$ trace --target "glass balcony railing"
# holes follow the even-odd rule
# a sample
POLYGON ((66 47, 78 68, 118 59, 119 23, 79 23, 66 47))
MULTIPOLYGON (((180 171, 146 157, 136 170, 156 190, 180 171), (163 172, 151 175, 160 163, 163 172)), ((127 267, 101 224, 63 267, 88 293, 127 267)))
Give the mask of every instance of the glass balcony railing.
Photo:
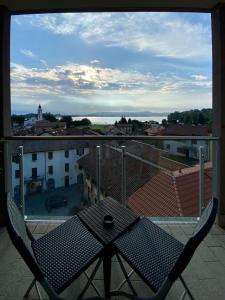
POLYGON ((212 167, 213 141, 209 140, 187 139, 142 139, 115 139, 83 140, 69 140, 65 138, 57 140, 36 140, 31 138, 24 140, 10 140, 8 146, 11 163, 11 192, 15 201, 21 208, 25 216, 30 219, 65 218, 75 214, 84 208, 106 197, 112 197, 138 214, 156 218, 198 217, 212 195, 212 167))

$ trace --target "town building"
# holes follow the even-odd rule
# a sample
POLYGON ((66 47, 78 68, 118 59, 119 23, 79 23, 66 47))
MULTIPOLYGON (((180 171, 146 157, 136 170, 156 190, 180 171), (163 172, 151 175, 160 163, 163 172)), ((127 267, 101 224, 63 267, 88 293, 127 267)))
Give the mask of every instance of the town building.
POLYGON ((52 122, 48 121, 43 118, 43 111, 41 106, 40 103, 37 109, 37 116, 33 116, 28 119, 24 121, 24 130, 31 129, 32 129, 33 133, 36 134, 40 135, 41 134, 46 130, 50 130, 54 129, 59 130, 57 129, 63 130, 61 129, 66 129, 66 124, 67 123, 58 121, 52 122))
POLYGON ((33 116, 28 119, 24 120, 24 128, 30 128, 39 121, 43 119, 43 115, 41 105, 39 104, 37 111, 37 116, 33 116))
MULTIPOLYGON (((88 153, 88 148, 86 143, 70 141, 55 141, 51 143, 47 141, 41 141, 37 142, 31 141, 23 141, 24 157, 24 189, 25 195, 42 192, 46 190, 52 190, 56 188, 72 186, 71 185, 83 182, 83 175, 79 168, 77 161, 88 153)), ((12 158, 12 191, 15 198, 19 198, 20 184, 20 171, 18 161, 18 149, 19 143, 14 142, 11 144, 12 158)))
MULTIPOLYGON (((198 140, 195 139, 191 140, 163 140, 163 146, 164 150, 167 150, 169 154, 183 157, 187 160, 192 159, 198 159, 199 155, 199 146, 203 147, 204 151, 205 161, 211 159, 211 145, 208 141, 204 140, 198 140)), ((182 136, 205 137, 210 135, 208 126, 196 125, 169 124, 162 132, 161 130, 161 135, 166 136, 182 136)))

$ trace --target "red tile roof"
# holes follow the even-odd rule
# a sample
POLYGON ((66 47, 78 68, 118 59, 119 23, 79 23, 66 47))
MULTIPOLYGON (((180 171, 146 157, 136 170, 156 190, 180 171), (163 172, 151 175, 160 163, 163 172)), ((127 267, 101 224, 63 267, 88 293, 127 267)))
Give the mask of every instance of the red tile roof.
POLYGON ((172 124, 171 124, 167 126, 162 133, 162 135, 175 136, 208 136, 209 134, 209 129, 207 126, 197 125, 199 126, 190 125, 172 124))
MULTIPOLYGON (((128 206, 136 212, 136 213, 147 216, 198 216, 199 212, 199 168, 197 165, 196 167, 183 169, 180 171, 175 171, 172 176, 161 171, 128 198, 128 206)), ((205 166, 205 199, 207 204, 212 194, 211 183, 212 185, 212 169, 211 164, 207 163, 205 166)))
POLYGON ((161 128, 148 128, 144 130, 145 134, 149 136, 153 136, 162 135, 164 131, 164 127, 159 127, 161 128))
MULTIPOLYGON (((132 141, 126 144, 126 168, 127 192, 128 206, 139 214, 147 216, 197 216, 199 207, 199 166, 180 169, 172 172, 163 170, 157 163, 160 153, 157 149, 143 143, 132 141)), ((119 149, 115 147, 107 145, 102 145, 101 168, 101 189, 108 195, 121 202, 122 184, 122 176, 121 153, 119 149)), ((92 148, 89 154, 81 158, 78 163, 92 179, 96 183, 96 153, 95 148, 92 148)), ((211 196, 211 176, 212 168, 210 163, 205 163, 205 198, 208 202, 211 196)))

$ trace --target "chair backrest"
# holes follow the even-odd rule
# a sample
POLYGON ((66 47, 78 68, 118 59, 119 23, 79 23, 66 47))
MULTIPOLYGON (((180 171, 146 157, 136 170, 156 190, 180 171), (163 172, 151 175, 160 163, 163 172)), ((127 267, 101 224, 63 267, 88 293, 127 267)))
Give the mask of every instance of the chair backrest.
POLYGON ((26 225, 23 217, 21 213, 15 203, 11 198, 10 194, 8 192, 7 196, 5 213, 6 219, 6 226, 10 237, 14 245, 24 260, 27 264, 37 280, 40 281, 44 278, 43 274, 37 263, 31 245, 31 241, 28 235, 28 229, 26 225))
POLYGON ((209 203, 203 213, 194 230, 193 234, 184 247, 183 251, 182 252, 170 273, 168 277, 171 281, 175 281, 180 275, 186 267, 191 259, 196 249, 209 232, 213 225, 216 217, 218 206, 218 200, 214 197, 209 203))

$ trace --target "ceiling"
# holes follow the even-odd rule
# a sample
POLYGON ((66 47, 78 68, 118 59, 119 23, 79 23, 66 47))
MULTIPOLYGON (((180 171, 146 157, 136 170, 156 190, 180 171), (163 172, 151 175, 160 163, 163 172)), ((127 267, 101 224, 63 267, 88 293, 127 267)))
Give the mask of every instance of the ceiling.
POLYGON ((218 3, 224 3, 225 0, 103 0, 75 0, 77 1, 71 0, 0 0, 0 5, 6 6, 14 14, 42 12, 73 11, 120 11, 124 10, 127 11, 138 10, 161 11, 209 11, 213 9, 218 3))

